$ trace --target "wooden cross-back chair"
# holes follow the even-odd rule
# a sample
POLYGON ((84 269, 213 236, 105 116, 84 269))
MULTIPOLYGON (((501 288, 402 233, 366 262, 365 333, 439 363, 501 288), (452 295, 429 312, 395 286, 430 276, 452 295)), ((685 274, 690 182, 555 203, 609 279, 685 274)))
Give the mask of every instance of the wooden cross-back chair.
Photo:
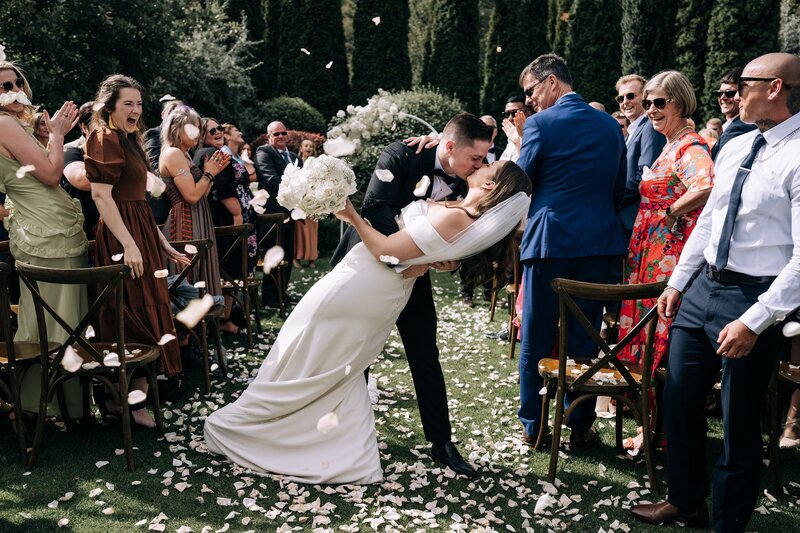
MULTIPOLYGON (((99 381, 104 384, 121 407, 124 446, 128 469, 132 471, 134 466, 130 410, 128 395, 133 372, 141 368, 148 383, 157 428, 163 436, 164 430, 156 378, 157 370, 156 365, 161 352, 159 346, 125 342, 123 280, 130 275, 131 269, 125 265, 114 265, 90 268, 59 269, 36 266, 18 261, 17 268, 21 279, 32 293, 40 340, 41 385, 40 406, 33 446, 28 461, 30 467, 36 463, 43 438, 47 405, 60 385, 69 379, 88 378, 99 381), (97 290, 86 313, 74 328, 46 302, 39 291, 39 283, 97 285, 97 290), (114 319, 114 342, 96 342, 86 336, 87 328, 93 323, 97 324, 98 311, 106 304, 110 304, 114 319), (64 329, 68 336, 58 347, 53 358, 47 357, 48 343, 45 314, 49 315, 64 329), (62 362, 68 348, 73 348, 82 363, 80 368, 71 372, 62 367, 62 362), (112 352, 118 354, 118 366, 106 365, 105 356, 112 352)), ((84 417, 88 416, 88 410, 84 404, 84 417)))
MULTIPOLYGON (((291 219, 288 215, 281 213, 266 213, 257 215, 258 221, 268 223, 269 228, 259 240, 257 248, 259 257, 258 264, 258 268, 263 268, 263 258, 266 251, 267 242, 274 239, 274 245, 283 248, 281 225, 285 223, 292 223, 291 219)), ((280 317, 283 318, 286 316, 286 306, 287 302, 283 278, 284 270, 291 258, 284 258, 278 265, 271 269, 269 273, 263 275, 272 277, 275 283, 280 317)))
POLYGON ((650 422, 650 394, 652 370, 652 356, 657 320, 657 307, 650 309, 612 349, 576 303, 576 298, 607 302, 656 298, 663 292, 666 282, 631 285, 612 285, 588 283, 558 278, 550 283, 559 296, 559 359, 544 358, 539 361, 539 372, 543 378, 546 389, 545 399, 542 403, 542 417, 536 447, 541 446, 548 424, 550 399, 556 399, 548 480, 553 483, 556 474, 562 426, 576 406, 586 401, 594 401, 597 396, 610 396, 618 400, 616 431, 617 452, 622 453, 622 403, 628 406, 638 425, 643 428, 643 449, 651 490, 657 491, 653 461, 650 422), (569 356, 568 335, 568 321, 575 319, 596 344, 600 352, 597 358, 574 359, 569 356), (637 334, 646 327, 646 341, 640 365, 633 365, 618 358, 619 353, 632 342, 637 334), (568 390, 572 393, 581 393, 564 412, 564 397, 568 390))
MULTIPOLYGON (((208 340, 208 326, 210 323, 215 342, 215 353, 216 361, 222 371, 223 375, 227 375, 227 358, 225 349, 222 343, 218 318, 222 314, 222 309, 212 309, 195 328, 189 328, 178 320, 174 320, 176 327, 190 336, 193 341, 199 346, 202 352, 205 390, 206 394, 210 394, 211 388, 208 340)), ((178 251, 185 253, 187 246, 194 246, 198 252, 194 254, 185 254, 191 258, 191 264, 183 269, 177 277, 173 279, 169 285, 169 293, 173 308, 182 309, 183 303, 178 296, 177 292, 181 284, 210 251, 213 245, 211 239, 201 239, 197 240, 170 241, 170 245, 178 251)), ((199 286, 198 290, 200 299, 204 296, 206 291, 205 287, 199 286)))
MULTIPOLYGON (((520 260, 520 247, 524 229, 518 228, 515 233, 513 238, 512 257, 513 265, 512 278, 510 282, 501 287, 497 282, 497 274, 494 278, 491 298, 490 303, 490 315, 489 320, 493 322, 497 301, 497 296, 500 290, 505 290, 507 296, 508 314, 508 323, 507 327, 509 334, 509 359, 514 358, 519 328, 517 324, 516 304, 519 297, 522 277, 522 266, 520 260)), ((506 273, 501 273, 502 277, 506 273)))
POLYGON ((252 350, 254 346, 253 337, 253 322, 251 311, 255 311, 257 328, 260 333, 260 311, 258 305, 254 301, 252 287, 254 280, 250 275, 248 265, 249 261, 247 243, 250 234, 253 230, 253 224, 236 225, 215 227, 215 234, 218 247, 222 242, 227 244, 224 254, 220 258, 220 272, 223 283, 223 294, 232 297, 243 311, 247 333, 248 348, 252 350), (235 260, 238 256, 238 264, 235 260))

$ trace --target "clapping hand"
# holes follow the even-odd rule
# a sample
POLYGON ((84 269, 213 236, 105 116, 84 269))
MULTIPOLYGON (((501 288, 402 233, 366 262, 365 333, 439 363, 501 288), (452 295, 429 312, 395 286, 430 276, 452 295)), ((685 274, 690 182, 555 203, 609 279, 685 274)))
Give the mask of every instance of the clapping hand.
POLYGON ((225 168, 230 162, 230 155, 218 149, 212 156, 206 157, 203 166, 203 171, 208 172, 213 176, 215 176, 225 168))
POLYGON ((79 117, 78 109, 74 102, 68 100, 62 106, 51 118, 46 110, 42 112, 44 122, 51 134, 62 137, 62 138, 74 128, 78 121, 79 117))

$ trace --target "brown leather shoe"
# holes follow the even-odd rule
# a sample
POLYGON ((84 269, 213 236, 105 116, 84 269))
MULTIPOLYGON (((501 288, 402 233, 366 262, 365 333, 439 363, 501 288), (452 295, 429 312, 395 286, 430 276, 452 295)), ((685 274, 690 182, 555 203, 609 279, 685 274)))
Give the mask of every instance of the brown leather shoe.
POLYGON ((648 523, 655 524, 671 524, 677 522, 683 522, 687 527, 708 528, 709 517, 707 508, 704 501, 691 513, 685 514, 680 512, 677 506, 673 505, 666 501, 663 502, 654 504, 642 504, 633 506, 630 510, 631 514, 638 520, 648 523))
POLYGON ((533 446, 535 445, 537 436, 527 434, 527 432, 523 430, 522 433, 522 440, 526 445, 533 446))

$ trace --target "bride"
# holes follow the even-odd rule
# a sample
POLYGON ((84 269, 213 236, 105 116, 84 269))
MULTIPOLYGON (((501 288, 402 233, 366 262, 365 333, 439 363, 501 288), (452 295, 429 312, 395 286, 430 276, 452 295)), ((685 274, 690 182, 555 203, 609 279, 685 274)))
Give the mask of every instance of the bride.
POLYGON ((501 258, 497 271, 502 272, 510 256, 512 236, 529 206, 530 179, 516 164, 507 161, 480 168, 467 178, 468 192, 461 202, 435 203, 420 199, 401 210, 399 231, 386 237, 370 226, 349 203, 335 216, 353 225, 362 239, 331 272, 318 281, 305 295, 287 319, 255 379, 236 401, 211 414, 205 422, 205 438, 208 449, 254 471, 283 475, 305 483, 374 483, 383 480, 372 411, 363 372, 376 360, 409 296, 416 279, 404 279, 399 272, 406 266, 467 258, 461 266, 469 276, 491 275, 491 258, 501 258), (394 269, 385 263, 400 263, 394 269))

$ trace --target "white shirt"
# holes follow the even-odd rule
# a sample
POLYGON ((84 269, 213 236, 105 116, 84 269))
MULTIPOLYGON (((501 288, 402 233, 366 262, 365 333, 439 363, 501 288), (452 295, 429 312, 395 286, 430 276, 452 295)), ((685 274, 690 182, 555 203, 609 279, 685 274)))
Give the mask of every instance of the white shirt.
MULTIPOLYGON (((434 201, 441 201, 447 198, 452 192, 451 187, 439 176, 435 174, 431 177, 433 182, 433 186, 430 199, 434 201)), ((444 170, 439 159, 438 150, 435 156, 435 169, 444 172, 444 170)), ((459 177, 454 179, 460 179, 459 177)))
POLYGON ((646 118, 646 113, 644 113, 629 124, 627 129, 628 133, 628 137, 627 137, 626 141, 632 138, 633 134, 643 122, 646 118))
MULTIPOLYGON (((771 286, 739 319, 757 335, 800 305, 800 113, 763 133, 766 143, 760 150, 744 183, 740 205, 734 227, 726 269, 752 276, 778 276, 771 286)), ((740 165, 750 152, 754 139, 759 132, 757 129, 732 139, 722 148, 715 163, 715 183, 706 205, 682 253, 678 264, 669 281, 669 285, 683 292, 693 273, 705 262, 714 265, 717 254, 717 250, 735 176, 740 165)))
POLYGON ((519 157, 519 153, 516 146, 513 142, 509 142, 507 146, 499 158, 500 161, 509 161, 516 162, 519 157))
POLYGON ((723 132, 727 130, 727 129, 738 116, 737 114, 735 117, 729 119, 728 118, 724 124, 723 122, 722 128, 723 132))

